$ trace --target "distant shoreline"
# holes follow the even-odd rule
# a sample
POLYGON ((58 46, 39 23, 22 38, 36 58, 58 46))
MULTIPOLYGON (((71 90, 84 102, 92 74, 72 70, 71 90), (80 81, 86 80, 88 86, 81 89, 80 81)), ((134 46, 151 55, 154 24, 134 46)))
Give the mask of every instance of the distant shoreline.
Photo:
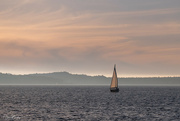
MULTIPOLYGON (((6 74, 0 73, 0 85, 62 85, 71 85, 75 86, 76 85, 80 86, 93 85, 101 86, 105 85, 106 86, 110 85, 111 79, 111 77, 106 77, 102 75, 96 76, 90 76, 82 74, 73 74, 66 72, 55 72, 51 73, 46 73, 36 74, 20 75, 6 74)), ((119 86, 180 86, 180 77, 125 77, 127 78, 122 77, 118 79, 119 86)))
MULTIPOLYGON (((43 73, 35 73, 23 74, 19 74, 5 73, 0 72, 0 74, 10 75, 17 76, 21 76, 36 75, 51 74, 60 73, 68 73, 72 75, 82 75, 86 76, 95 77, 102 76, 108 78, 112 78, 110 76, 100 75, 95 75, 81 74, 76 74, 64 71, 60 72, 51 72, 47 73, 49 72, 45 73, 47 72, 43 73)), ((130 76, 128 77, 117 77, 120 78, 173 78, 180 77, 180 76, 136 76, 138 77, 134 76, 130 76)))

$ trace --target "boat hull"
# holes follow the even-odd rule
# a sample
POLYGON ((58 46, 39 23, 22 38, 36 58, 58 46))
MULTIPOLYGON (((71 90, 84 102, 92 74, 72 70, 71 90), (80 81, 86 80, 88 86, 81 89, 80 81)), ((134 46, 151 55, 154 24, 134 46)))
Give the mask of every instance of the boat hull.
POLYGON ((119 88, 117 87, 115 88, 110 88, 110 91, 113 92, 119 92, 119 88))

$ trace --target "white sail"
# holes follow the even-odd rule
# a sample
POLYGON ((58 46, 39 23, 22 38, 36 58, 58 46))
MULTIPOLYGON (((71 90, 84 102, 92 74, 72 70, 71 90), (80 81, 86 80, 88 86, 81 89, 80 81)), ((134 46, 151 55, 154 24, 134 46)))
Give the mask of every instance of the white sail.
POLYGON ((116 70, 116 66, 115 64, 114 69, 111 83, 111 88, 116 87, 118 87, 118 82, 116 70))

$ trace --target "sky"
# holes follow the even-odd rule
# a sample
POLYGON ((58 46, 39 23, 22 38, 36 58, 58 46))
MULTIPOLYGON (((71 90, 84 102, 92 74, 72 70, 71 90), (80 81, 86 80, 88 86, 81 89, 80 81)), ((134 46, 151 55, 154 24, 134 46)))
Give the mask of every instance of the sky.
POLYGON ((0 72, 5 73, 19 74, 40 73, 56 72, 67 71, 76 74, 99 75, 112 76, 113 67, 116 63, 118 77, 171 76, 180 76, 180 0, 0 0, 0 72))

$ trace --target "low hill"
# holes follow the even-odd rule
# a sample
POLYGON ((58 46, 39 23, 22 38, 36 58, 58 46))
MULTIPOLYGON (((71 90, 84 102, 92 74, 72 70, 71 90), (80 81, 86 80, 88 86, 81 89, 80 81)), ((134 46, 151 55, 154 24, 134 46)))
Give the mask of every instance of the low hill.
MULTIPOLYGON (((18 75, 6 74, 0 73, 0 85, 110 85, 112 79, 104 76, 91 76, 83 75, 71 74, 67 72, 55 72, 53 73, 48 73, 36 74, 22 75, 18 75)), ((139 86, 144 85, 167 86, 180 86, 180 77, 162 77, 160 78, 154 77, 152 78, 119 78, 119 85, 135 85, 139 86)))

